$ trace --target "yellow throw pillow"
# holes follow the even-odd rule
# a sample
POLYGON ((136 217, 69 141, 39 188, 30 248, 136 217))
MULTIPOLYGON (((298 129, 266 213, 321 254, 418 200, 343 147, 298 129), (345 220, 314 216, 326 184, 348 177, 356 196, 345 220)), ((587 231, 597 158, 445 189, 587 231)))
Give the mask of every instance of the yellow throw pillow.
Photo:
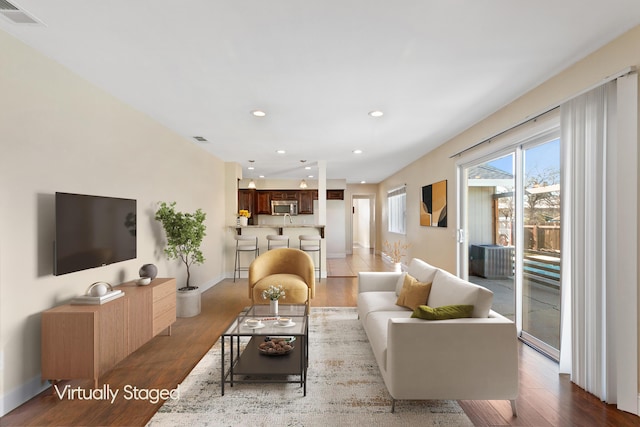
POLYGON ((404 279, 404 283, 396 302, 397 305, 402 306, 414 310, 421 305, 425 305, 428 299, 432 283, 425 283, 417 281, 415 278, 407 274, 404 279))

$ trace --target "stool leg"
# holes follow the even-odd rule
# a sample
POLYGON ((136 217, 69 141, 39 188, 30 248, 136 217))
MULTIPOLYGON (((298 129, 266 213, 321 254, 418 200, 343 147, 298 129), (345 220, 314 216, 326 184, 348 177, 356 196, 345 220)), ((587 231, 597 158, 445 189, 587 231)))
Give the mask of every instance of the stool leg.
POLYGON ((318 262, 319 268, 318 282, 321 282, 321 259, 322 261, 321 252, 321 248, 318 252, 319 260, 318 262))
POLYGON ((234 264, 234 284, 236 280, 236 272, 238 271, 239 257, 239 253, 237 249, 236 250, 234 264))

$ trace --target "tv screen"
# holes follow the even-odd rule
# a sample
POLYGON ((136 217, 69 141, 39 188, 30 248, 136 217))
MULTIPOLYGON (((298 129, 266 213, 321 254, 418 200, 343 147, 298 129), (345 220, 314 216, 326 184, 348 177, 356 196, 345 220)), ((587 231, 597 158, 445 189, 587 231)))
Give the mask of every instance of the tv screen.
POLYGON ((55 196, 55 230, 54 275, 60 275, 137 258, 136 239, 136 200, 128 199, 66 193, 57 192, 55 196))

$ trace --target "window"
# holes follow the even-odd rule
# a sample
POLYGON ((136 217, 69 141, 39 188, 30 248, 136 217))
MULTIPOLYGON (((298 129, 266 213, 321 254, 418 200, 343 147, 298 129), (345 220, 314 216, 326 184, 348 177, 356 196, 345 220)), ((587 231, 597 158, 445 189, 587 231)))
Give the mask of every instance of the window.
POLYGON ((402 187, 388 192, 388 231, 401 234, 406 234, 406 187, 402 187))

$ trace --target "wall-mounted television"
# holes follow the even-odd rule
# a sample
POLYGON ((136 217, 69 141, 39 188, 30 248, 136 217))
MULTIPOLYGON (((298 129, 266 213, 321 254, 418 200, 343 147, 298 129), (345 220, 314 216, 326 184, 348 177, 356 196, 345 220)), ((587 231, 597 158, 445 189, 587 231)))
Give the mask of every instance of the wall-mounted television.
POLYGON ((54 275, 60 275, 110 264, 136 258, 137 254, 136 223, 136 200, 119 198, 56 192, 55 197, 55 232, 54 255, 54 275))

